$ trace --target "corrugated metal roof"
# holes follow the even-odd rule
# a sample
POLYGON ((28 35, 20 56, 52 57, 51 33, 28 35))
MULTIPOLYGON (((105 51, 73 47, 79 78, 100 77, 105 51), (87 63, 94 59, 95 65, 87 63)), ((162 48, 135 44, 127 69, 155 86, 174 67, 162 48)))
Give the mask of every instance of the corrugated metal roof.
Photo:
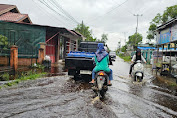
MULTIPOLYGON (((79 35, 77 35, 73 33, 69 30, 63 27, 58 27, 45 25, 33 24, 22 22, 17 22, 11 21, 9 22, 8 20, 7 22, 12 23, 19 24, 28 25, 40 27, 52 28, 54 30, 55 29, 59 31, 62 31, 63 33, 67 33, 78 36, 79 35)), ((7 21, 1 21, 0 19, 0 24, 1 22, 5 22, 7 21)))
POLYGON ((12 21, 19 22, 24 19, 28 17, 28 15, 27 14, 23 14, 17 13, 7 12, 9 13, 6 13, 0 16, 0 20, 3 21, 12 21))
POLYGON ((166 28, 166 27, 176 21, 177 21, 177 17, 175 18, 174 18, 167 22, 157 27, 156 31, 162 29, 166 28))

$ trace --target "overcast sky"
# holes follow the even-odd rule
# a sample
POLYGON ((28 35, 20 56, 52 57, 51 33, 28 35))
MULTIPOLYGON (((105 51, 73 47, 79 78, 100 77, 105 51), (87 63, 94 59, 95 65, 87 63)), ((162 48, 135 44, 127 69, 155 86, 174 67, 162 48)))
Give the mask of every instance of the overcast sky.
POLYGON ((100 39, 102 33, 108 33, 108 39, 107 43, 109 47, 113 50, 115 50, 120 40, 124 46, 125 41, 125 37, 128 41, 128 36, 129 36, 135 33, 136 25, 137 25, 136 18, 133 14, 140 14, 138 15, 144 14, 139 19, 138 32, 143 35, 143 42, 147 41, 146 40, 147 31, 149 26, 149 22, 154 18, 157 13, 162 13, 168 7, 177 4, 177 0, 39 0, 0 0, 0 4, 9 4, 16 5, 21 13, 28 14, 34 24, 49 25, 54 26, 65 27, 69 29, 72 29, 77 26, 77 22, 81 23, 82 21, 91 28, 94 36, 100 39), (59 8, 55 7, 52 1, 56 3, 56 2, 76 20, 76 21, 70 19, 59 8), (45 6, 46 2, 48 6, 45 6), (48 9, 52 8, 53 10, 48 9))

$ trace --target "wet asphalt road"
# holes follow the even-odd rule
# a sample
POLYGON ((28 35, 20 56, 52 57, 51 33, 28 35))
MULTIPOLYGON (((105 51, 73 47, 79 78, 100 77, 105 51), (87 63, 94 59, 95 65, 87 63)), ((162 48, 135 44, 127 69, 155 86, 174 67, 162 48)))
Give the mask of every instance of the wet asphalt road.
POLYGON ((127 63, 123 62, 123 60, 117 57, 116 61, 113 66, 110 66, 113 70, 114 75, 113 86, 109 87, 109 89, 106 95, 106 99, 103 101, 98 101, 94 102, 93 92, 90 88, 90 85, 82 81, 75 81, 71 79, 67 76, 60 76, 44 78, 33 80, 28 81, 21 83, 17 86, 0 90, 0 117, 3 118, 13 117, 14 118, 46 118, 50 117, 53 118, 57 117, 62 118, 122 118, 173 118, 177 117, 177 96, 172 92, 168 89, 157 85, 152 82, 153 78, 150 69, 145 69, 145 78, 142 83, 133 83, 128 76, 129 66, 131 66, 127 63))
POLYGON ((154 84, 153 83, 153 77, 151 73, 151 69, 146 67, 145 72, 145 77, 142 83, 133 83, 129 77, 128 76, 129 69, 129 65, 128 63, 124 63, 122 59, 118 58, 114 64, 114 66, 110 67, 114 70, 114 77, 113 86, 111 87, 110 88, 108 92, 112 100, 115 104, 111 107, 116 115, 119 117, 124 117, 124 118, 128 117, 151 118, 166 118, 177 117, 177 96, 172 92, 166 88, 161 87, 154 84), (115 70, 116 70, 118 71, 116 73, 115 70))

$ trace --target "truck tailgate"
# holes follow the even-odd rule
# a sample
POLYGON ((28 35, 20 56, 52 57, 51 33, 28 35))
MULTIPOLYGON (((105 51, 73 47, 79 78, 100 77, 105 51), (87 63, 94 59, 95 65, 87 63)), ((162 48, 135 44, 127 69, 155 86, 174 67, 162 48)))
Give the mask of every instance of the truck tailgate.
POLYGON ((65 67, 68 69, 73 68, 71 69, 76 69, 77 68, 81 70, 92 70, 94 67, 93 60, 90 58, 84 58, 76 57, 78 58, 74 57, 76 58, 71 57, 67 57, 65 60, 65 67))

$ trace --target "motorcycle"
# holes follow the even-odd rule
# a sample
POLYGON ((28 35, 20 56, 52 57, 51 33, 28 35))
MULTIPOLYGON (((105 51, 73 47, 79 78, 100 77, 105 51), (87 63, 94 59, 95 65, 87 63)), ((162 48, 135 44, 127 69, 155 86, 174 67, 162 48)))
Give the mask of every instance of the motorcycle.
POLYGON ((139 60, 137 61, 136 62, 136 63, 133 68, 132 75, 132 76, 134 79, 134 81, 139 81, 140 83, 143 79, 144 75, 144 67, 141 61, 139 60))
POLYGON ((94 84, 93 83, 94 86, 92 87, 93 91, 97 94, 95 95, 98 96, 100 98, 104 98, 107 90, 108 90, 108 83, 109 79, 108 74, 103 71, 100 71, 96 73, 95 80, 96 80, 94 84))

